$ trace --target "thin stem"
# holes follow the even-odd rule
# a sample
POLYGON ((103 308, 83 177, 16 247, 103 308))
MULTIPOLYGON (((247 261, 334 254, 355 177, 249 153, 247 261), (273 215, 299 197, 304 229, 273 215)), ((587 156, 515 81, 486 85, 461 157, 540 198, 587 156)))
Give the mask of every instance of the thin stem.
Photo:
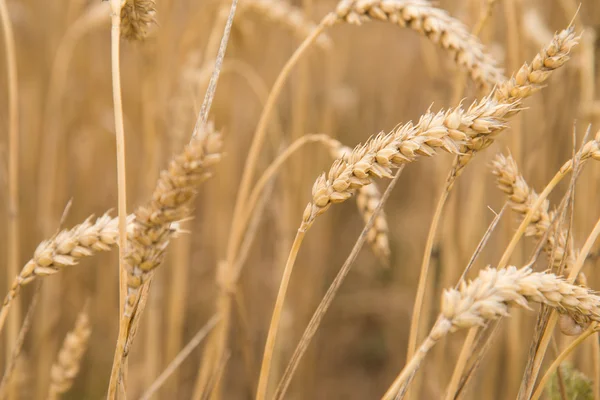
POLYGON ((477 327, 470 328, 460 353, 459 358, 454 369, 452 377, 447 389, 445 399, 447 400, 451 400, 455 398, 459 388, 460 381, 462 376, 469 357, 472 353, 473 344, 475 340, 479 328, 477 327))
POLYGON ((127 294, 127 275, 125 262, 127 238, 126 185, 125 154, 125 140, 121 92, 120 73, 120 12, 125 0, 110 0, 112 16, 111 39, 112 83, 117 154, 118 194, 119 253, 119 334, 115 351, 108 393, 108 399, 115 399, 126 338, 128 318, 122 315, 127 294))
POLYGON ((206 124, 214 96, 216 92, 217 85, 223 61, 225 54, 236 9, 238 0, 232 0, 232 2, 226 24, 221 41, 217 57, 215 61, 215 65, 199 115, 193 132, 193 136, 196 136, 202 126, 206 124))
POLYGON ((16 367, 18 359, 21 353, 25 338, 30 328, 39 298, 41 284, 41 280, 36 286, 35 293, 32 299, 20 330, 17 341, 10 355, 10 360, 5 369, 4 374, 0 383, 0 399, 4 399, 6 395, 6 390, 10 386, 12 375, 16 367))
POLYGON ((322 22, 301 44, 287 62, 281 71, 275 82, 264 107, 253 138, 245 164, 234 208, 232 227, 228 241, 227 258, 229 265, 233 264, 235 254, 241 241, 243 234, 241 226, 239 222, 251 187, 252 180, 258 159, 261 153, 261 148, 265 138, 267 128, 270 118, 283 87, 293 68, 311 45, 325 29, 325 25, 322 22))
POLYGON ((166 381, 176 370, 191 353, 202 341, 210 331, 211 331, 218 321, 219 317, 215 315, 200 329, 183 349, 176 356, 159 376, 144 393, 140 398, 140 400, 149 400, 162 386, 166 381))
POLYGON ((538 400, 541 396, 546 386, 546 385, 552 374, 560 365, 573 350, 587 338, 592 335, 596 332, 598 328, 596 323, 592 323, 589 328, 585 331, 564 349, 561 353, 548 368, 546 372, 540 381, 536 389, 531 398, 531 400, 538 400))
MULTIPOLYGON (((18 72, 14 37, 12 25, 5 0, 0 0, 0 17, 2 24, 6 58, 8 93, 8 139, 9 143, 8 180, 9 191, 8 196, 8 215, 7 234, 8 238, 7 253, 7 281, 9 285, 19 273, 19 249, 20 245, 19 234, 19 124, 18 72)), ((21 312, 18 301, 15 305, 15 310, 9 321, 9 329, 6 339, 6 348, 7 364, 11 359, 11 351, 18 341, 21 312)), ((7 313, 2 314, 2 324, 7 313)), ((9 397, 14 397, 11 389, 9 397)))
MULTIPOLYGON (((244 233, 252 216, 261 194, 265 187, 288 159, 305 145, 311 143, 322 143, 327 144, 333 140, 326 134, 307 134, 297 139, 280 154, 277 157, 267 168, 255 184, 249 196, 248 201, 245 202, 245 212, 239 224, 241 229, 244 233)), ((237 275, 238 271, 236 271, 236 277, 237 275)))
MULTIPOLYGON (((226 262, 223 266, 224 271, 220 272, 223 276, 231 274, 231 268, 234 268, 237 252, 243 238, 245 229, 239 221, 242 216, 256 166, 266 134, 268 123, 282 89, 293 68, 310 46, 325 28, 323 22, 304 40, 284 66, 276 80, 265 104, 246 159, 240 184, 235 203, 231 227, 228 239, 226 262)), ((218 297, 217 307, 222 318, 214 332, 214 338, 209 345, 216 348, 209 353, 212 361, 217 362, 222 359, 225 348, 226 337, 229 330, 232 305, 230 292, 218 297)), ((208 375, 201 370, 196 385, 193 398, 199 398, 204 391, 208 375)), ((210 365, 215 364, 206 358, 203 362, 202 369, 206 369, 210 365)))
POLYGON ((306 232, 307 228, 303 222, 296 234, 283 274, 269 328, 261 367, 256 397, 256 400, 263 400, 266 398, 269 374, 279 325, 283 308, 285 297, 296 258, 306 232))
POLYGON ((431 257, 434 242, 442 212, 450 191, 450 187, 447 179, 443 192, 438 201, 430 227, 425 247, 424 254, 421 266, 417 290, 412 313, 406 360, 408 360, 412 358, 416 349, 418 337, 418 332, 422 308, 427 284, 427 280, 431 257))
POLYGON ((430 334, 417 350, 414 355, 399 374, 380 400, 389 400, 402 399, 403 395, 399 392, 407 387, 418 368, 419 368, 420 364, 427 354, 437 341, 433 339, 430 334))
POLYGON ((324 316, 341 286, 350 269, 367 239, 368 233, 373 226, 378 215, 389 197, 401 174, 403 167, 401 167, 383 194, 379 203, 373 212, 369 220, 365 225, 351 252, 330 286, 313 315, 289 362, 274 394, 273 399, 278 400, 283 399, 293 376, 299 364, 318 328, 324 316))

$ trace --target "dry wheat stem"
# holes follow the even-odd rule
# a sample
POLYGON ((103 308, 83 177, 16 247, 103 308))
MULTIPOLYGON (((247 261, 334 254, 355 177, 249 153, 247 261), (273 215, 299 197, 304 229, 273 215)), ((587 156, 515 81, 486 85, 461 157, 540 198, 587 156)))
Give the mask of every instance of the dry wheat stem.
POLYGON ((34 295, 30 303, 14 347, 11 350, 10 360, 5 367, 4 373, 0 382, 0 400, 3 400, 6 396, 7 385, 11 384, 11 379, 13 374, 16 369, 26 336, 31 326, 40 295, 41 281, 36 286, 34 295))
POLYGON ((279 382, 275 393, 273 399, 278 400, 283 399, 295 372, 312 339, 313 338, 333 300, 350 270, 365 242, 378 217, 396 184, 402 172, 402 168, 400 168, 382 196, 358 238, 352 250, 315 311, 296 348, 288 364, 282 377, 279 382))
MULTIPOLYGON (((253 12, 267 20, 279 24, 293 33, 298 39, 303 40, 310 35, 317 26, 314 22, 310 21, 302 10, 284 0, 249 0, 241 2, 240 7, 241 11, 249 11, 253 12)), ((330 37, 323 32, 317 39, 315 43, 318 46, 324 51, 330 51, 333 45, 330 37)))
POLYGON ((297 255, 300 248, 306 232, 309 227, 305 225, 304 218, 298 230, 288 257, 284 270, 276 300, 269 327, 261 366, 256 396, 256 400, 265 400, 267 393, 268 381, 275 344, 275 342, 283 308, 285 297, 297 255))
POLYGON ((77 317, 74 328, 66 336, 57 358, 51 369, 51 381, 47 398, 49 400, 58 399, 71 388, 74 380, 79 372, 82 358, 88 346, 88 342, 91 334, 91 327, 86 305, 77 317))
MULTIPOLYGON (((9 150, 8 158, 8 212, 7 235, 8 239, 7 248, 7 283, 18 273, 20 243, 19 238, 19 224, 20 220, 19 199, 19 107, 18 74, 14 35, 12 24, 8 11, 6 0, 0 0, 0 17, 3 32, 7 73, 8 97, 8 129, 7 133, 9 150)), ((6 349, 12 349, 17 342, 21 317, 21 309, 17 304, 16 309, 9 322, 9 330, 6 340, 6 349)), ((10 362, 10 351, 6 351, 7 362, 10 362)), ((15 393, 10 389, 9 397, 14 399, 15 393)))
POLYGON ((588 288, 574 285, 552 273, 534 272, 528 266, 520 269, 512 266, 502 269, 487 268, 481 271, 477 278, 469 282, 462 282, 457 289, 447 289, 443 294, 440 315, 436 323, 414 357, 410 360, 382 399, 393 399, 396 394, 410 383, 409 378, 414 374, 425 355, 435 343, 448 334, 461 329, 483 326, 489 321, 508 315, 508 306, 513 305, 528 309, 530 301, 545 304, 563 313, 593 321, 600 321, 600 297, 588 288))
POLYGON ((548 368, 546 372, 538 384, 537 388, 532 395, 531 400, 538 400, 542 395, 551 376, 554 371, 558 371, 558 368, 570 353, 586 339, 593 334, 598 332, 599 328, 597 323, 592 323, 589 327, 564 349, 548 368))
POLYGON ((150 400, 155 393, 160 389, 165 382, 175 371, 208 334, 219 320, 219 316, 215 315, 199 330, 189 342, 177 355, 169 364, 144 393, 140 396, 140 400, 150 400))
MULTIPOLYGON (((536 55, 530 66, 526 62, 511 79, 501 84, 493 94, 494 100, 500 103, 511 103, 520 104, 523 99, 541 89, 553 70, 558 68, 568 61, 570 51, 577 42, 578 38, 574 36, 572 29, 568 28, 555 35, 550 44, 536 55)), ((461 146, 460 152, 455 159, 453 167, 448 176, 444 190, 437 205, 428 236, 424 256, 422 263, 418 288, 413 310, 408 346, 407 359, 411 358, 416 347, 418 336, 419 323, 429 268, 431 252, 443 206, 456 180, 461 174, 474 155, 479 151, 489 146, 494 140, 493 135, 487 137, 483 136, 466 145, 461 146)), ((516 112, 521 111, 515 106, 516 112)))
POLYGON ((196 136, 207 123, 208 121, 208 117, 216 91, 224 57, 226 51, 235 14, 238 0, 232 0, 228 17, 227 18, 217 55, 215 61, 214 69, 209 82, 201 108, 194 129, 192 136, 196 136))
MULTIPOLYGON (((119 239, 119 299, 120 309, 124 307, 127 291, 126 280, 127 276, 125 258, 127 250, 126 174, 125 153, 125 139, 121 91, 120 72, 120 36, 121 12, 126 0, 110 0, 111 12, 111 59, 113 103, 116 138, 118 194, 118 217, 119 239)), ((126 338, 127 321, 119 315, 119 330, 108 390, 107 399, 115 400, 118 383, 118 379, 121 363, 123 348, 126 338)))

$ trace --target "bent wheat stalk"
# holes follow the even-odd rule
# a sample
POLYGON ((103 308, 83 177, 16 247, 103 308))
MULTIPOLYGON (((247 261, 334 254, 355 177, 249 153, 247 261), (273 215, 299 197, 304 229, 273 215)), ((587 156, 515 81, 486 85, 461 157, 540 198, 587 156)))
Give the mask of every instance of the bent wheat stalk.
POLYGON ((590 321, 600 321, 600 296, 596 295, 591 289, 571 284, 564 279, 551 273, 533 272, 529 266, 519 269, 513 266, 502 269, 487 268, 481 271, 477 278, 469 282, 462 282, 457 289, 447 289, 443 294, 440 315, 428 336, 382 398, 386 400, 401 398, 412 377, 429 350, 441 339, 448 334, 458 330, 484 325, 488 321, 508 315, 508 307, 512 305, 528 309, 531 302, 545 304, 565 314, 590 321))

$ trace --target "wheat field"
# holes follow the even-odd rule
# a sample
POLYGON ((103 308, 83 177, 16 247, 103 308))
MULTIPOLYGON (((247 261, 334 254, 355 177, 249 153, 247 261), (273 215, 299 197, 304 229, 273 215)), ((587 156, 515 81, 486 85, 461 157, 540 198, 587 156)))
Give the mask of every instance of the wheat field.
POLYGON ((0 183, 3 189, 0 238, 2 305, 0 312, 0 398, 9 399, 369 399, 600 399, 600 230, 600 3, 596 0, 293 0, 105 0, 0 0, 0 132, 0 183))

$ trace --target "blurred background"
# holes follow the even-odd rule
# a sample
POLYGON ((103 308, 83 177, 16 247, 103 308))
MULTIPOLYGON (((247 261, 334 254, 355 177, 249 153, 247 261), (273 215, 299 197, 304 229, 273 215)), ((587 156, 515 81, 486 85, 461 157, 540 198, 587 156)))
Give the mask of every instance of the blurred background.
MULTIPOLYGON (((24 265, 40 242, 58 231, 63 210, 71 198, 73 203, 61 228, 78 224, 91 214, 99 215, 117 205, 115 145, 110 68, 110 21, 108 4, 95 0, 7 0, 17 47, 21 120, 20 182, 21 232, 20 265, 24 265)), ((214 313, 217 295, 216 268, 225 255, 234 204, 244 162, 266 95, 280 70, 300 42, 297 34, 247 7, 240 1, 211 116, 224 135, 224 158, 200 192, 193 219, 184 226, 191 232, 172 243, 166 260, 157 273, 139 333, 130 358, 129 394, 136 399, 214 313)), ((442 49, 413 31, 382 22, 360 26, 340 25, 328 31, 334 45, 327 52, 315 46, 295 70, 280 99, 259 164, 262 171, 288 143, 307 133, 326 133, 352 147, 376 133, 417 118, 430 107, 434 110, 455 106, 464 98, 466 105, 482 95, 442 49)), ((385 208, 390 229, 391 262, 386 268, 366 245, 330 309, 290 388, 289 399, 378 399, 404 365, 411 311, 429 225, 453 157, 443 154, 408 165, 385 208)), ((512 153, 529 184, 540 191, 572 153, 574 137, 580 143, 590 123, 594 134, 600 127, 600 1, 583 0, 574 27, 584 34, 569 63, 553 75, 547 88, 525 102, 527 109, 511 121, 510 128, 467 169, 450 196, 434 248, 432 263, 438 267, 426 294, 433 319, 443 288, 454 286, 485 230, 506 200, 489 171, 489 161, 499 152, 512 153)), ((132 210, 150 197, 159 172, 189 139, 204 93, 214 54, 206 54, 210 35, 227 1, 158 0, 156 24, 145 41, 122 42, 122 77, 127 148, 128 209, 132 210)), ((315 179, 333 162, 324 147, 313 143, 294 156, 268 188, 256 237, 239 281, 238 313, 234 314, 220 396, 226 399, 253 398, 266 333, 285 260, 315 179)), ((61 343, 88 297, 93 334, 75 385, 65 398, 99 398, 105 395, 118 327, 117 250, 88 259, 42 281, 41 298, 17 369, 22 399, 37 399, 46 397, 50 369, 61 343)), ((314 310, 357 239, 364 223, 352 201, 334 207, 319 219, 306 238, 293 274, 280 333, 273 373, 280 376, 314 310)), ((575 0, 498 0, 479 36, 510 76, 571 22, 579 5, 575 0)), ((511 318, 502 322, 482 366, 465 394, 465 398, 514 398, 517 392, 537 313, 514 310, 511 318)), ((422 389, 415 398, 440 399, 450 378, 465 332, 449 336, 426 360, 420 373, 422 389)), ((600 215, 598 199, 600 165, 589 163, 577 181, 573 233, 575 247, 580 247, 600 215)), ((183 364, 155 398, 192 398, 203 352, 203 344, 183 364)), ((507 211, 473 270, 497 263, 515 227, 518 218, 507 211)), ((486 0, 436 2, 471 30, 488 4, 486 0)), ((336 6, 335 0, 303 0, 293 4, 315 23, 336 6)), ((7 120, 6 69, 4 61, 0 65, 0 129, 5 132, 7 120)), ((584 346, 571 360, 586 376, 593 376, 592 359, 584 346)), ((536 243, 526 238, 511 261, 518 266, 526 263, 536 243)), ((0 181, 6 189, 8 138, 3 133, 0 151, 0 181)), ((591 288, 600 288, 600 278, 592 257, 585 269, 591 288)), ((551 206, 559 205, 568 181, 551 195, 551 206)), ((33 284, 23 290, 21 305, 25 311, 34 290, 33 284)), ((6 254, 6 229, 0 232, 0 254, 6 254)), ((7 219, 7 197, 3 196, 2 219, 7 219)), ((4 274, 0 275, 1 288, 9 286, 4 274)))

